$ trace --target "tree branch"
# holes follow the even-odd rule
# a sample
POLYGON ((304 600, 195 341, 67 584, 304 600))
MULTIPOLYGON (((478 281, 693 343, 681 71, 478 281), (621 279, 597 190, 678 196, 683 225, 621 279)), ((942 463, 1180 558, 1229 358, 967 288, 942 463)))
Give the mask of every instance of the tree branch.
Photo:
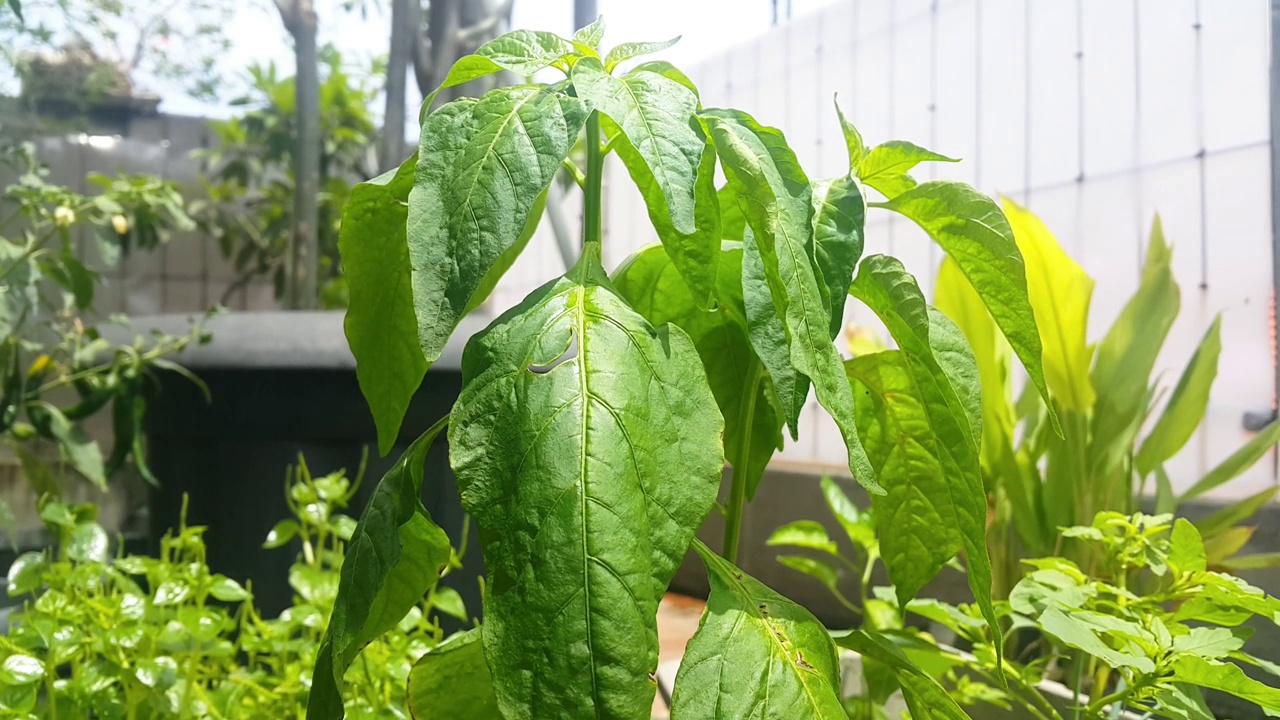
POLYGON ((460 44, 467 45, 476 44, 492 33, 502 21, 508 18, 513 6, 513 0, 505 0, 502 4, 491 12, 489 16, 469 27, 460 29, 457 34, 457 39, 460 44))

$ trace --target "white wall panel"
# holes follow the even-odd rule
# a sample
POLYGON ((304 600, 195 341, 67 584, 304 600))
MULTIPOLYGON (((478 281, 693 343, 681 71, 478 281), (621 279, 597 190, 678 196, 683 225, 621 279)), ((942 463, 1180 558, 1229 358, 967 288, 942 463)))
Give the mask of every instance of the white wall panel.
POLYGON ((1083 94, 1082 99, 1084 172, 1086 177, 1133 168, 1137 165, 1136 132, 1137 79, 1134 16, 1131 3, 1112 0, 1084 0, 1082 4, 1083 14, 1083 41, 1082 48, 1083 94))
POLYGON ((1200 3, 1201 12, 1204 84, 1205 146, 1212 151, 1253 143, 1265 142, 1269 137, 1268 86, 1268 24, 1265 20, 1268 10, 1266 0, 1228 0, 1200 3))
POLYGON ((1142 162, 1146 164, 1194 155, 1199 150, 1196 132, 1197 110, 1194 102, 1195 54, 1195 0, 1139 0, 1139 124, 1142 135, 1140 149, 1142 162))

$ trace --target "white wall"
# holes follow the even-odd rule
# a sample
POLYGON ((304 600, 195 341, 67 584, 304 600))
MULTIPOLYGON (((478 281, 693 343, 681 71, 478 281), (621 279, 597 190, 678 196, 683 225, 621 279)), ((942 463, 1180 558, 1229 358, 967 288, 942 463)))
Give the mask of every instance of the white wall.
MULTIPOLYGON (((782 129, 811 177, 833 176, 848 169, 832 101, 833 93, 870 144, 894 138, 911 140, 966 162, 926 167, 918 176, 960 179, 1029 204, 1097 282, 1091 313, 1092 340, 1105 331, 1137 284, 1145 233, 1157 209, 1175 249, 1175 269, 1182 291, 1182 311, 1159 362, 1172 384, 1216 312, 1223 312, 1223 356, 1206 423, 1168 468, 1176 486, 1186 487, 1249 437, 1240 426, 1243 412, 1269 408, 1274 392, 1270 321, 1271 285, 1268 81, 1268 4, 1261 0, 843 0, 685 70, 700 85, 704 106, 737 106, 782 129)), ((655 240, 640 199, 621 168, 614 163, 606 190, 606 263, 616 264, 635 249, 655 240)), ((868 222, 867 253, 886 252, 900 256, 925 287, 931 287, 940 251, 912 224, 873 210, 868 222)), ((829 417, 813 402, 801 420, 809 429, 781 458, 833 465, 843 464, 846 453, 829 417)), ((532 244, 543 268, 505 280, 494 303, 506 307, 559 270, 559 258, 545 226, 532 244)), ((1275 482, 1274 461, 1269 457, 1217 496, 1242 497, 1275 482)), ((851 308, 850 320, 865 322, 869 313, 851 308)))

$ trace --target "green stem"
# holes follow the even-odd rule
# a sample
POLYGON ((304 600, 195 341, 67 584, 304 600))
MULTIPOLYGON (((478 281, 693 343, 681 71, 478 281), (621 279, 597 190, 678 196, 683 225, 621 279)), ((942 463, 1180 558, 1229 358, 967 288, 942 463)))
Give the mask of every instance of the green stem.
POLYGON ((584 224, 583 241, 584 245, 592 243, 600 244, 602 239, 602 193, 603 153, 600 144, 600 125, 598 112, 594 111, 588 116, 585 141, 587 152, 586 182, 584 189, 584 224))
POLYGON ((1097 699, 1089 704, 1085 711, 1088 717, 1097 717, 1107 706, 1117 703, 1121 703, 1131 695, 1138 686, 1127 686, 1122 689, 1097 699))
POLYGON ((761 376, 760 360, 753 358, 746 375, 751 378, 745 403, 740 406, 739 430, 742 436, 736 457, 730 459, 732 467, 730 497, 727 511, 722 555, 728 562, 736 564, 740 539, 742 518, 745 506, 747 485, 746 470, 750 460, 751 442, 751 428, 753 424, 755 407, 761 376))

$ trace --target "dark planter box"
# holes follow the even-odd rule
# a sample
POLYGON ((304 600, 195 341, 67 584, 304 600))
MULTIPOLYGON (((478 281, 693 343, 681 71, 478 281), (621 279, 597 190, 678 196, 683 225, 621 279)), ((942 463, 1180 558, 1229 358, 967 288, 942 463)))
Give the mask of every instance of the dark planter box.
MULTIPOLYGON (((147 415, 148 458, 161 486, 151 492, 150 513, 153 542, 178 523, 184 493, 189 499, 188 524, 207 526, 208 560, 211 569, 241 581, 251 580, 256 601, 266 616, 273 616, 292 604, 287 572, 299 549, 297 540, 287 549, 264 550, 261 543, 275 523, 290 515, 284 496, 285 471, 302 454, 313 474, 320 475, 344 467, 353 478, 365 447, 370 452, 364 482, 347 512, 360 516, 380 477, 419 434, 449 411, 460 389, 459 363, 463 342, 488 321, 479 317, 463 323, 443 357, 433 366, 411 404, 395 448, 385 457, 378 456, 374 422, 357 383, 354 360, 346 345, 340 312, 275 312, 220 316, 208 323, 214 340, 206 346, 189 348, 178 360, 207 383, 213 402, 208 404, 195 384, 173 373, 165 373, 147 415)), ((424 506, 458 545, 464 520, 444 440, 441 436, 428 457, 422 496, 424 506)), ((480 550, 472 532, 462 572, 452 573, 443 582, 459 591, 472 615, 480 615, 479 577, 483 571, 480 550)), ((185 317, 135 318, 138 331, 155 327, 171 332, 185 331, 185 317)))

